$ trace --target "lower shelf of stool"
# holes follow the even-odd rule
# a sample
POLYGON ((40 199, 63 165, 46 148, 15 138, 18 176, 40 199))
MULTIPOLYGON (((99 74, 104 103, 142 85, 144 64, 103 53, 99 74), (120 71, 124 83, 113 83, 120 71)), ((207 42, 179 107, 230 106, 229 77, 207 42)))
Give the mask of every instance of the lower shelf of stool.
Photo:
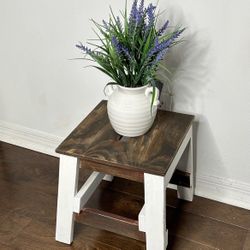
MULTIPOLYGON (((92 196, 84 207, 79 215, 76 215, 76 221, 83 224, 102 229, 121 235, 141 241, 145 241, 145 233, 138 230, 138 215, 144 204, 144 190, 143 185, 144 184, 119 178, 114 178, 113 182, 102 181, 101 185, 97 188, 92 196)), ((172 183, 181 184, 184 186, 188 186, 189 182, 189 174, 177 170, 171 181, 172 183)))
POLYGON ((79 215, 76 215, 76 221, 83 224, 102 229, 131 238, 141 241, 145 241, 145 233, 138 231, 138 215, 144 203, 143 197, 137 196, 135 195, 117 191, 113 189, 113 183, 103 181, 101 185, 97 189, 84 207, 79 215))
POLYGON ((138 221, 136 220, 132 220, 128 218, 120 216, 110 213, 96 209, 90 208, 84 208, 80 215, 81 218, 77 218, 77 220, 86 225, 101 229, 131 238, 141 241, 145 242, 145 233, 139 231, 138 228, 138 221))

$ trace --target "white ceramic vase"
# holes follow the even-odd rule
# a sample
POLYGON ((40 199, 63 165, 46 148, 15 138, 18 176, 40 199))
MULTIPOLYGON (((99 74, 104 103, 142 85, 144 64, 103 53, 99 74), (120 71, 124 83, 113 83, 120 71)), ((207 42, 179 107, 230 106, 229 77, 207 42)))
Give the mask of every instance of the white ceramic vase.
POLYGON ((107 94, 108 98, 107 109, 110 122, 115 131, 122 136, 133 137, 139 136, 145 134, 151 127, 154 121, 157 111, 157 107, 159 103, 159 91, 156 87, 156 94, 153 103, 152 110, 151 107, 153 87, 145 86, 141 87, 133 88, 124 87, 119 85, 116 85, 111 88, 109 85, 109 90, 107 94))

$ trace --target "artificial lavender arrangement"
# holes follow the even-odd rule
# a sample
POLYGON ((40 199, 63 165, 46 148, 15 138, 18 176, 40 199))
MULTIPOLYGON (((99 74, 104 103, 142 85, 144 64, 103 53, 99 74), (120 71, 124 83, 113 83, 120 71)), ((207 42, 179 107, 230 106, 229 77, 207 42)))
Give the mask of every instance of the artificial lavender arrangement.
POLYGON ((87 43, 93 47, 93 49, 87 47, 80 43, 75 45, 80 49, 95 62, 99 65, 95 67, 111 77, 114 82, 110 84, 117 84, 126 87, 136 88, 146 85, 151 85, 155 88, 156 72, 159 66, 164 67, 160 63, 167 52, 172 46, 178 43, 177 39, 184 30, 184 28, 175 28, 174 30, 169 27, 168 19, 161 28, 157 29, 157 20, 159 16, 156 12, 156 6, 151 3, 147 6, 144 6, 144 0, 138 1, 134 0, 130 13, 128 14, 126 2, 125 11, 121 13, 121 17, 115 15, 110 7, 111 12, 109 21, 104 21, 100 24, 92 20, 99 32, 95 32, 100 43, 96 44, 91 42, 87 43))

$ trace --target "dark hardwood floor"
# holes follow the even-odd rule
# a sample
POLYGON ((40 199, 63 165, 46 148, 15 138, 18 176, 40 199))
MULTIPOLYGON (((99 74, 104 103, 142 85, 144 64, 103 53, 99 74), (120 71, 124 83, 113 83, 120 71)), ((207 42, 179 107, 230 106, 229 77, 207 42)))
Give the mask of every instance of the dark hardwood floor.
MULTIPOLYGON (((146 248, 143 242, 85 225, 83 215, 76 216, 75 236, 73 244, 69 246, 54 241, 58 172, 58 159, 53 157, 42 154, 8 144, 0 142, 0 250, 11 249, 44 250, 65 249, 102 250, 140 250, 146 248)), ((240 250, 250 250, 250 211, 202 198, 197 196, 192 203, 180 201, 176 198, 176 192, 172 190, 167 190, 167 221, 169 232, 169 244, 168 249, 177 250, 207 250, 211 249, 240 250)), ((143 191, 142 184, 132 182, 128 185, 121 179, 115 179, 113 184, 108 187, 110 195, 102 199, 107 200, 104 210, 115 212, 119 215, 135 219, 139 206, 143 201, 143 191), (113 197, 117 197, 117 202, 107 202, 113 197)), ((86 173, 81 169, 81 182, 83 182, 86 173)), ((104 183, 100 188, 99 193, 108 186, 104 183)))

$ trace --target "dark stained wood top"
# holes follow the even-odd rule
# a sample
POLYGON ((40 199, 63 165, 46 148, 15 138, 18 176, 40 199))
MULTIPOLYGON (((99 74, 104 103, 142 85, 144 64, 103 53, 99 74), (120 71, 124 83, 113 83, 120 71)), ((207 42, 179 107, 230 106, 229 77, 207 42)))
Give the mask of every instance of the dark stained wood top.
POLYGON ((123 137, 117 134, 112 128, 107 115, 107 101, 101 101, 95 108, 73 131, 59 146, 56 150, 57 153, 63 154, 80 158, 86 163, 97 163, 110 168, 114 167, 123 170, 127 170, 154 174, 164 176, 166 173, 192 123, 194 116, 172 112, 159 110, 152 128, 143 136, 133 138, 123 137))

